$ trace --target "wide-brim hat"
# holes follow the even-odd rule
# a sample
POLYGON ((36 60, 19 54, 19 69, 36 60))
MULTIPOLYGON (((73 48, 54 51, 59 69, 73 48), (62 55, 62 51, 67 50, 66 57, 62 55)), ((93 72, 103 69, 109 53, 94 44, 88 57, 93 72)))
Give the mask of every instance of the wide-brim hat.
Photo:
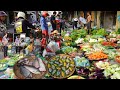
POLYGON ((59 34, 57 30, 56 30, 51 33, 53 34, 59 34))
POLYGON ((0 11, 0 16, 7 16, 7 15, 4 11, 0 11))

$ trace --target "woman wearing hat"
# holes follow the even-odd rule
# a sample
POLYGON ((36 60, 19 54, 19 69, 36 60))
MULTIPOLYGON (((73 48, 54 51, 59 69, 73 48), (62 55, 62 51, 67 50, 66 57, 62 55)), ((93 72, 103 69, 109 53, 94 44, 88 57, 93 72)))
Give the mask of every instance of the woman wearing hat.
POLYGON ((7 31, 7 30, 6 26, 4 22, 6 18, 7 14, 3 11, 0 11, 0 37, 3 37, 4 35, 7 31))
POLYGON ((56 43, 58 44, 59 48, 61 47, 61 43, 62 39, 60 35, 60 32, 59 34, 57 30, 56 30, 52 32, 52 34, 56 43))
POLYGON ((32 25, 33 24, 29 22, 26 18, 26 16, 24 12, 18 12, 17 17, 17 21, 15 23, 15 27, 16 33, 20 34, 21 33, 26 33, 26 36, 29 37, 30 32, 28 28, 28 27, 33 29, 36 30, 36 29, 39 30, 39 29, 32 25))

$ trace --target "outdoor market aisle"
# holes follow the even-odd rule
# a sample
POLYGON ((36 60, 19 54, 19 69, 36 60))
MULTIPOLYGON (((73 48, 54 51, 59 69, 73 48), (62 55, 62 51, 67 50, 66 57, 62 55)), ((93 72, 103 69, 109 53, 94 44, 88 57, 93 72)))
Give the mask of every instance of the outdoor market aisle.
MULTIPOLYGON (((40 78, 45 76, 46 79, 51 77, 55 79, 69 79, 67 78, 81 79, 120 79, 120 43, 120 33, 115 31, 109 32, 102 28, 103 29, 96 29, 91 31, 91 35, 88 35, 86 30, 82 29, 78 30, 74 30, 70 32, 62 32, 62 36, 64 40, 62 43, 62 45, 61 49, 57 51, 55 56, 49 57, 42 61, 46 61, 47 62, 45 66, 46 66, 47 71, 48 75, 46 77, 46 72, 40 73, 37 71, 33 73, 41 74, 35 77, 40 78)), ((13 56, 15 57, 11 57, 10 61, 12 60, 16 62, 20 60, 18 57, 20 56, 18 55, 13 56)), ((36 61, 36 59, 32 59, 31 56, 28 56, 29 59, 28 60, 36 61)), ((8 63, 11 64, 13 67, 15 63, 14 64, 8 63)), ((27 75, 29 73, 28 71, 27 75)))

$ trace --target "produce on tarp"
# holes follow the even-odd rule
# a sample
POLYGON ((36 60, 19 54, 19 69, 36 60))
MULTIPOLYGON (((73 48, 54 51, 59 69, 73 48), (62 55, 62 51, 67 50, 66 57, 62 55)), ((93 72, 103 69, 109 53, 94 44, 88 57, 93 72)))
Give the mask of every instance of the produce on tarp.
POLYGON ((105 61, 99 61, 95 63, 95 66, 100 69, 105 69, 109 67, 110 63, 105 61))
POLYGON ((117 46, 117 44, 112 42, 102 42, 102 45, 106 46, 110 46, 115 47, 117 46))
POLYGON ((113 79, 120 79, 120 66, 118 64, 115 64, 111 65, 103 71, 103 72, 105 76, 105 77, 113 79))
POLYGON ((108 57, 108 55, 107 55, 101 51, 102 52, 95 52, 91 54, 88 55, 88 59, 91 60, 96 60, 107 59, 108 57))
POLYGON ((66 46, 62 48, 62 50, 65 54, 69 54, 77 51, 77 48, 75 48, 68 46, 66 46))
POLYGON ((83 38, 87 35, 87 31, 83 29, 79 29, 81 30, 73 30, 70 35, 70 37, 71 37, 73 42, 79 38, 83 38))
MULTIPOLYGON (((62 45, 60 49, 56 51, 55 56, 52 56, 48 57, 49 59, 46 57, 43 58, 38 52, 35 52, 38 59, 32 59, 32 55, 27 57, 27 58, 31 59, 29 60, 27 59, 26 61, 26 57, 23 53, 19 54, 11 54, 11 47, 15 46, 14 45, 14 42, 13 44, 9 44, 9 48, 8 53, 9 58, 6 58, 2 60, 0 60, 0 70, 4 72, 5 75, 2 75, 0 78, 9 78, 13 75, 11 70, 7 69, 7 68, 16 66, 16 62, 23 62, 20 66, 21 72, 23 72, 23 76, 27 77, 27 79, 33 78, 35 77, 33 76, 39 74, 35 78, 52 79, 56 79, 54 78, 61 79, 65 79, 63 78, 70 79, 120 79, 120 34, 119 32, 120 30, 116 31, 113 31, 109 32, 103 28, 99 29, 96 28, 92 29, 92 30, 90 35, 87 35, 87 31, 84 29, 75 30, 67 31, 62 31, 62 38, 63 40, 62 45), (34 67, 22 65, 23 64, 28 64, 33 66, 34 67), (33 60, 34 60, 33 64, 30 60, 33 60), (8 72, 11 71, 11 74, 8 72), (31 72, 34 74, 34 75, 31 74, 31 72), (46 64, 44 67, 44 63, 46 64), (41 75, 43 76, 39 76, 40 75, 41 75)), ((27 40, 26 38, 26 42, 21 44, 24 46, 29 43, 29 39, 27 40)), ((18 76, 18 72, 15 72, 17 77, 18 78, 22 78, 18 76)), ((14 76, 10 78, 14 78, 14 76)))
POLYGON ((104 28, 100 28, 102 29, 94 30, 93 29, 92 34, 95 35, 99 35, 104 36, 108 35, 108 33, 104 28))
POLYGON ((90 64, 88 60, 84 57, 82 57, 76 56, 74 59, 76 66, 77 67, 86 67, 90 66, 90 64))
POLYGON ((120 56, 116 56, 115 59, 116 62, 120 63, 120 56))

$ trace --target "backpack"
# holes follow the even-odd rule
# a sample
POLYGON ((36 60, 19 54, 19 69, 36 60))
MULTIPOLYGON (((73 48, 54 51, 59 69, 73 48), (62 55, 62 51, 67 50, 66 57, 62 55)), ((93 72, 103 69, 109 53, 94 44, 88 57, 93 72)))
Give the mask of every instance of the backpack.
POLYGON ((23 32, 22 27, 22 23, 23 19, 20 19, 15 22, 15 28, 17 34, 18 32, 18 34, 23 32))

